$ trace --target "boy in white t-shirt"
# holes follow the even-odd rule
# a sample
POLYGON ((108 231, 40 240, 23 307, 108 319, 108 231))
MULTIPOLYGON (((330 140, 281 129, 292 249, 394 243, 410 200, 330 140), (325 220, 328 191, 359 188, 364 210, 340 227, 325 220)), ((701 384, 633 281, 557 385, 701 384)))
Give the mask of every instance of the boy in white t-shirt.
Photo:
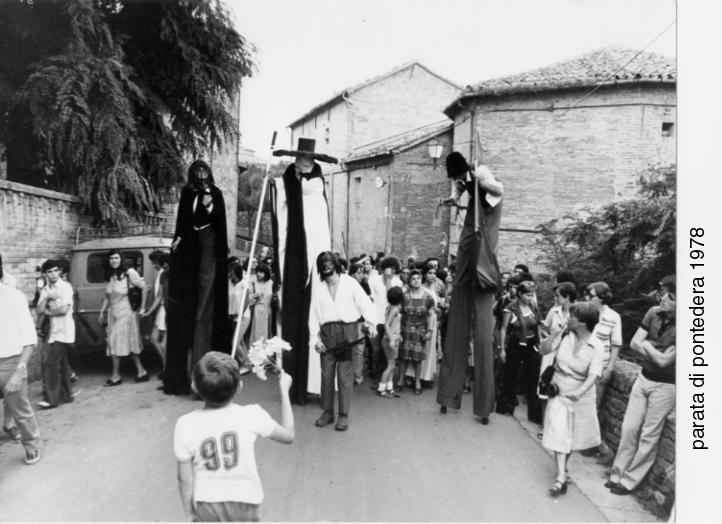
POLYGON ((175 427, 174 448, 178 464, 178 479, 181 498, 188 521, 259 521, 259 504, 264 497, 256 465, 254 450, 254 443, 258 435, 289 445, 295 438, 294 420, 288 393, 292 380, 285 372, 279 375, 281 398, 281 424, 274 421, 266 411, 257 404, 244 406, 233 403, 233 398, 242 388, 238 364, 230 355, 218 352, 209 352, 199 362, 193 371, 192 389, 206 402, 204 408, 180 417, 175 427))

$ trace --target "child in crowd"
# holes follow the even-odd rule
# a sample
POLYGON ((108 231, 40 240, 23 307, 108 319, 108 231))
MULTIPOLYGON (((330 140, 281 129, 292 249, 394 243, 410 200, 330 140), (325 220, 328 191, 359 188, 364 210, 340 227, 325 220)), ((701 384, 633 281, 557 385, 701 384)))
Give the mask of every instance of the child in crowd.
POLYGON ((398 355, 398 350, 401 339, 401 313, 400 309, 404 294, 403 290, 399 286, 394 286, 389 289, 387 293, 387 300, 389 304, 386 310, 384 323, 385 331, 382 341, 382 345, 388 364, 386 369, 383 373, 380 380, 377 393, 380 396, 388 398, 397 398, 401 395, 393 389, 393 377, 398 355))
POLYGON ((175 427, 174 448, 178 464, 178 483, 184 510, 189 521, 259 521, 259 505, 264 497, 255 461, 254 443, 258 435, 286 444, 292 443, 295 437, 294 420, 288 393, 292 380, 288 374, 281 373, 279 379, 281 398, 281 424, 274 421, 268 413, 257 404, 244 406, 233 403, 233 397, 243 389, 238 364, 230 355, 218 352, 208 352, 193 369, 192 388, 205 403, 205 407, 180 417, 175 427))

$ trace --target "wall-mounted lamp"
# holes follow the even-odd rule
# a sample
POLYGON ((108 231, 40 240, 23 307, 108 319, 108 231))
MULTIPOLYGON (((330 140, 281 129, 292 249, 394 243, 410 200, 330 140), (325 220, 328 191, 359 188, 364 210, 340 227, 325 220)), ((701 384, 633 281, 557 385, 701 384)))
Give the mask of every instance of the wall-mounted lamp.
POLYGON ((434 139, 428 143, 428 147, 429 155, 433 160, 434 166, 435 170, 437 166, 437 160, 441 157, 444 147, 438 140, 434 139))

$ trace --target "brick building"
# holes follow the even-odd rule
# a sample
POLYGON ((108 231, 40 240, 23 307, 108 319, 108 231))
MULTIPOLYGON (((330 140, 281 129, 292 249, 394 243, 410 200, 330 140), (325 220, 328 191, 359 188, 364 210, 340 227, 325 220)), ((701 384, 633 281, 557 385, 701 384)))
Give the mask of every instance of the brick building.
POLYGON ((372 143, 343 159, 342 164, 350 180, 348 187, 340 184, 329 193, 335 246, 341 246, 340 239, 343 230, 349 257, 372 252, 383 251, 404 259, 415 250, 421 258, 434 256, 440 258, 447 254, 450 209, 437 207, 438 200, 449 196, 449 186, 442 158, 437 164, 430 158, 428 144, 434 140, 443 146, 443 155, 450 153, 453 140, 453 123, 447 120, 418 128, 372 143))
MULTIPOLYGON (((316 150, 343 159, 378 146, 383 141, 444 119, 442 108, 462 92, 462 87, 437 74, 418 62, 412 61, 383 74, 341 91, 329 99, 318 105, 290 124, 292 145, 294 149, 299 137, 316 139, 316 150)), ((351 173, 344 170, 343 163, 339 165, 322 165, 326 176, 327 190, 332 216, 332 241, 334 249, 342 250, 343 238, 354 235, 358 242, 353 248, 371 252, 372 246, 385 245, 385 235, 370 237, 368 231, 364 232, 364 243, 351 225, 355 220, 352 213, 347 211, 355 201, 349 199, 349 195, 353 196, 356 187, 351 173)), ((373 212, 374 221, 379 224, 385 220, 385 216, 378 216, 373 212)), ((381 192, 366 195, 373 201, 381 192)))
MULTIPOLYGON (((516 262, 525 262, 532 266, 537 254, 534 250, 535 226, 588 204, 601 205, 631 197, 636 193, 636 176, 650 164, 676 162, 676 63, 674 59, 650 53, 643 53, 626 65, 638 52, 633 50, 612 47, 595 51, 578 58, 536 70, 469 86, 443 113, 455 121, 454 150, 488 165, 505 186, 506 195, 500 234, 499 259, 502 268, 512 268, 516 262)), ((459 228, 451 227, 451 254, 455 253, 459 228)))
POLYGON ((356 149, 372 142, 424 125, 444 119, 441 109, 463 90, 460 86, 432 71, 417 61, 412 61, 383 74, 341 91, 309 111, 289 125, 291 132, 291 147, 295 148, 299 137, 316 139, 317 150, 338 158, 346 157, 356 149))

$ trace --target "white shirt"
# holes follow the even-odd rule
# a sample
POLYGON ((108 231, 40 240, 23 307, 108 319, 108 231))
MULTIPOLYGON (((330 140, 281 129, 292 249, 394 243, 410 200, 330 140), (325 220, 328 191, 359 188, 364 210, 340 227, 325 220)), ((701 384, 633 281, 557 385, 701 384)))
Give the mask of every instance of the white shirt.
MULTIPOLYGON (((382 274, 378 274, 369 278, 368 282, 371 292, 371 297, 376 310, 378 321, 379 319, 381 324, 385 318, 386 310, 388 306, 387 295, 387 289, 384 282, 384 278, 382 274)), ((391 282, 391 286, 402 287, 402 281, 397 276, 393 276, 391 282)))
POLYGON ((7 358, 21 354, 25 346, 37 344, 36 330, 28 306, 28 302, 24 294, 18 290, 5 285, 0 285, 0 358, 7 358))
MULTIPOLYGON (((194 213, 196 209, 199 202, 203 205, 202 203, 201 194, 199 193, 194 200, 193 209, 194 213)), ((208 214, 210 215, 212 212, 213 208, 213 204, 211 202, 211 205, 207 207, 206 208, 208 214)), ((199 228, 196 230, 200 230, 204 229, 210 225, 211 224, 207 224, 199 228)), ((208 189, 202 194, 204 195, 209 194, 210 196, 210 189, 208 189)))
POLYGON ((3 284, 12 288, 16 288, 17 283, 17 279, 13 276, 8 273, 4 270, 3 271, 3 277, 0 281, 3 284))
POLYGON ((255 460, 254 445, 257 436, 268 437, 272 434, 277 424, 266 411, 256 404, 244 406, 232 403, 224 407, 216 409, 200 409, 180 417, 176 424, 174 439, 174 452, 179 463, 192 461, 194 481, 193 488, 193 501, 222 502, 230 501, 260 504, 264 496, 255 460))
POLYGON ((71 344, 75 342, 75 325, 73 317, 73 293, 72 286, 67 282, 59 278, 54 285, 49 284, 42 289, 40 293, 39 301, 44 300, 50 292, 57 289, 59 294, 59 298, 49 300, 47 304, 53 309, 66 305, 70 306, 63 316, 51 316, 51 332, 48 342, 61 342, 71 344))
MULTIPOLYGON (((229 315, 238 315, 241 308, 240 304, 243 287, 247 285, 247 279, 244 278, 234 286, 229 307, 229 315)), ((250 307, 246 307, 244 311, 242 316, 249 319, 251 315, 250 311, 250 307)), ((246 298, 247 300, 250 294, 250 290, 246 292, 246 298)))
POLYGON ((318 290, 313 294, 309 317, 310 345, 313 348, 318 340, 320 326, 329 322, 339 321, 344 322, 354 322, 363 316, 365 321, 375 324, 379 323, 374 305, 363 289, 354 278, 345 274, 340 274, 335 299, 331 295, 328 285, 325 281, 320 285, 313 287, 318 290))

